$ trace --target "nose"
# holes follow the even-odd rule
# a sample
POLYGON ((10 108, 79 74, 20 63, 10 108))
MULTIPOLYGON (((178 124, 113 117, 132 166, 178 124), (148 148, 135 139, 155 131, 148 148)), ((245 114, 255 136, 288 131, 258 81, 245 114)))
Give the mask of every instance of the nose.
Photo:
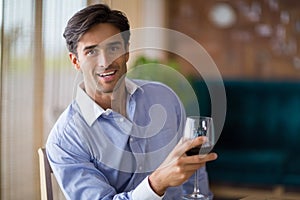
POLYGON ((109 56, 108 57, 103 49, 100 49, 99 55, 97 56, 98 64, 100 67, 106 68, 110 65, 110 61, 109 56))

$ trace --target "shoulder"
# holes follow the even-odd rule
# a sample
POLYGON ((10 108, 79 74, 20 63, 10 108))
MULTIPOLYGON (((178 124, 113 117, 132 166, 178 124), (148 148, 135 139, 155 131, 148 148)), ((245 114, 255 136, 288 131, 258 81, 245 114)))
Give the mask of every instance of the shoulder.
POLYGON ((78 105, 74 101, 73 103, 69 105, 59 117, 52 128, 48 137, 47 142, 48 143, 49 142, 59 144, 63 141, 66 141, 66 139, 70 140, 74 140, 78 139, 76 135, 76 130, 78 129, 78 125, 80 124, 84 124, 85 122, 79 112, 79 110, 78 105))
POLYGON ((149 103, 155 104, 153 103, 163 104, 169 107, 181 107, 182 103, 180 99, 177 95, 170 87, 163 83, 154 81, 142 80, 138 80, 134 79, 136 80, 131 80, 140 88, 138 93, 136 93, 136 97, 140 100, 141 100, 145 103, 149 103))
POLYGON ((46 142, 45 147, 46 145, 47 153, 48 157, 51 157, 52 161, 59 162, 69 162, 63 159, 67 158, 78 159, 83 159, 88 160, 90 157, 90 153, 87 141, 84 134, 88 134, 89 129, 89 125, 85 121, 80 113, 79 108, 75 100, 73 103, 68 106, 58 119, 51 130, 46 142))
POLYGON ((143 91, 144 92, 154 92, 159 93, 157 92, 162 92, 162 94, 168 93, 173 95, 176 96, 177 96, 175 92, 168 86, 165 84, 161 82, 154 81, 142 80, 138 79, 134 79, 133 82, 139 86, 143 91))

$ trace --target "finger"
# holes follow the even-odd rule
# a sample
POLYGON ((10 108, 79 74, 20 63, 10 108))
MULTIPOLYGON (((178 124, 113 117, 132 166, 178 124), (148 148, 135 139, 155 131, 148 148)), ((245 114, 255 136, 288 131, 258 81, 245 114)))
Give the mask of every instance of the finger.
POLYGON ((181 139, 170 154, 169 155, 162 165, 163 166, 167 166, 175 162, 183 156, 186 156, 185 152, 192 148, 198 146, 202 144, 206 141, 206 137, 205 136, 201 136, 194 139, 190 139, 182 138, 181 139))
POLYGON ((189 156, 187 157, 188 163, 187 161, 183 167, 184 168, 186 172, 193 172, 198 169, 204 166, 205 166, 206 162, 208 162, 216 159, 217 158, 217 154, 213 153, 211 153, 204 157, 200 157, 196 155, 194 156, 189 156))
POLYGON ((203 136, 199 136, 199 137, 192 139, 190 139, 182 138, 176 147, 176 154, 180 156, 186 153, 186 151, 187 151, 191 149, 200 145, 201 145, 207 141, 207 137, 203 136))
POLYGON ((189 164, 200 164, 215 160, 216 158, 217 160, 217 154, 215 153, 208 153, 210 154, 202 155, 186 156, 183 158, 182 158, 184 163, 189 164))
POLYGON ((193 145, 194 145, 198 146, 203 144, 208 141, 208 138, 205 136, 200 136, 194 139, 193 140, 193 145))
POLYGON ((206 165, 204 164, 191 164, 193 165, 188 165, 184 167, 186 172, 191 173, 193 173, 197 170, 206 165))
POLYGON ((204 159, 205 163, 206 162, 212 161, 217 159, 218 155, 216 153, 212 152, 213 153, 210 153, 206 155, 199 155, 199 159, 204 159))
POLYGON ((175 147, 173 152, 171 152, 175 155, 177 156, 175 157, 180 157, 184 154, 185 154, 186 151, 189 150, 190 147, 192 146, 193 140, 188 139, 184 138, 181 138, 181 139, 175 147))

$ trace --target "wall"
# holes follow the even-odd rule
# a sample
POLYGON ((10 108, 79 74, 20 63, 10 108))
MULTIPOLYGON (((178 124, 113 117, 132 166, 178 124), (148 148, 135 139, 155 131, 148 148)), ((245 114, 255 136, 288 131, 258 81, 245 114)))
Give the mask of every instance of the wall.
MULTIPOLYGON (((168 27, 179 31, 186 34, 200 43, 209 53, 216 63, 221 73, 224 78, 287 79, 300 79, 300 1, 294 0, 246 0, 242 1, 238 0, 223 1, 215 0, 207 1, 187 0, 189 1, 181 0, 176 1, 168 0, 167 12, 168 13, 168 27), (216 8, 222 3, 228 4, 226 6, 216 8)), ((184 60, 179 59, 183 67, 184 73, 195 73, 184 60)), ((180 47, 185 48, 183 43, 180 47)))

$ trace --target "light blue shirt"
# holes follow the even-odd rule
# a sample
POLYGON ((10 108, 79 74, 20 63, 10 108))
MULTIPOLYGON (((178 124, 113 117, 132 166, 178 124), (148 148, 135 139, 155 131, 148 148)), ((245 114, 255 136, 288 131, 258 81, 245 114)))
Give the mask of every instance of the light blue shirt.
MULTIPOLYGON (((81 84, 77 89, 76 98, 61 115, 51 131, 46 144, 47 155, 54 174, 66 198, 73 200, 79 199, 83 200, 98 199, 109 200, 113 199, 120 200, 132 200, 179 199, 183 192, 192 192, 193 179, 182 186, 168 188, 163 197, 157 196, 152 190, 148 182, 148 175, 159 166, 181 138, 185 120, 185 114, 184 109, 177 95, 170 89, 161 83, 126 79, 127 98, 126 103, 126 117, 110 109, 104 110, 89 97, 85 92, 81 84)), ((209 190, 206 170, 204 166, 199 171, 201 193, 212 196, 209 190)))

